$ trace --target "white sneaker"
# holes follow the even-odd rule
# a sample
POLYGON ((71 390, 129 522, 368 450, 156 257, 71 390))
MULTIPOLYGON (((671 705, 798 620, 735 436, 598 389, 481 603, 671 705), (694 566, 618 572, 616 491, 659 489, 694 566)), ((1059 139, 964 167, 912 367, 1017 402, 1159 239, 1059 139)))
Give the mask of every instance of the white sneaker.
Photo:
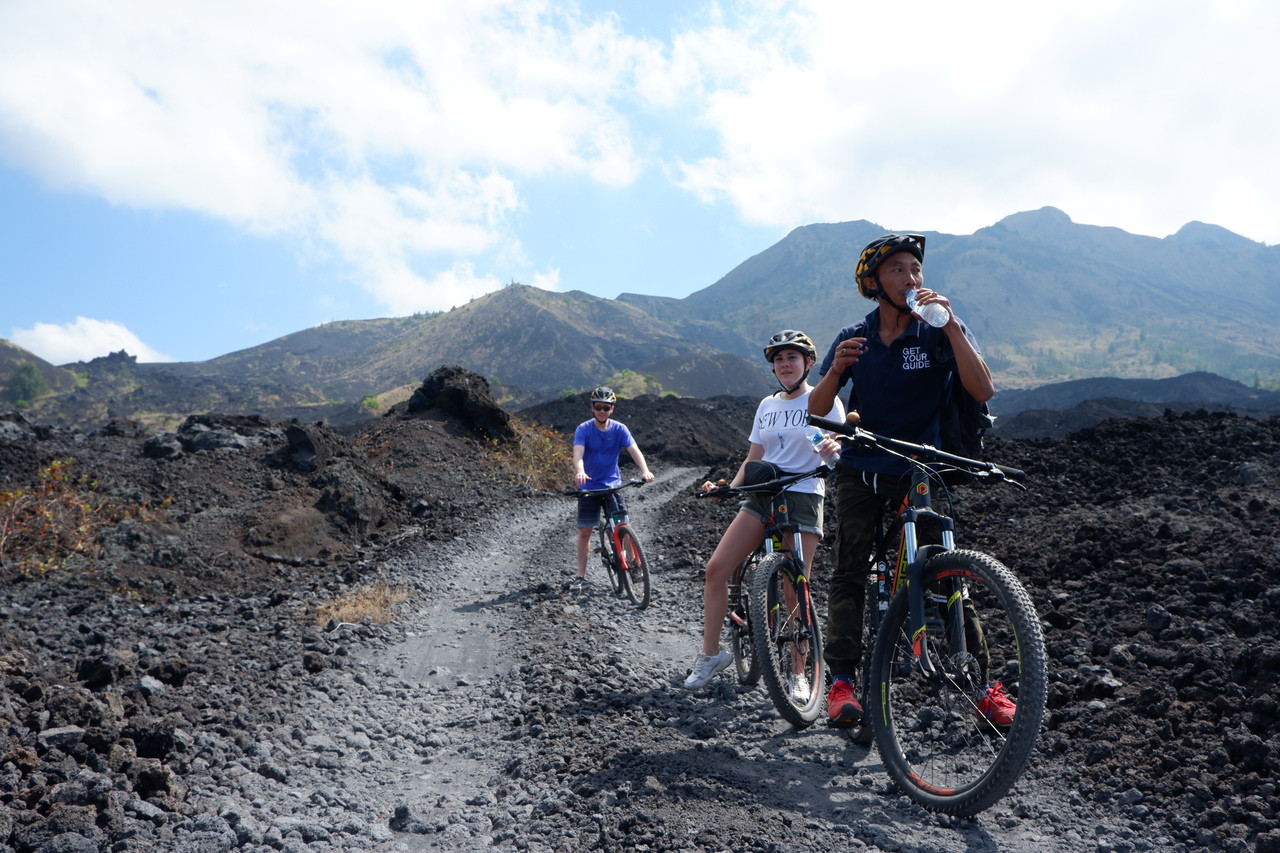
POLYGON ((707 684, 714 676, 727 668, 733 661, 732 653, 721 649, 715 656, 709 656, 702 653, 698 654, 692 671, 684 683, 685 688, 690 689, 700 688, 707 684))
POLYGON ((811 695, 811 689, 806 676, 802 673, 793 674, 788 677, 788 695, 792 703, 799 706, 805 705, 809 702, 811 695))

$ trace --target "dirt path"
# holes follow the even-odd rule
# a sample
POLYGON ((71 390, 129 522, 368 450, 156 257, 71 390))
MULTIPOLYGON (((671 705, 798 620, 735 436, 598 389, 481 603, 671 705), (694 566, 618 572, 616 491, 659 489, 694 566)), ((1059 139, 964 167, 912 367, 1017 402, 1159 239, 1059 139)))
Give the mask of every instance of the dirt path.
POLYGON ((471 850, 490 845, 513 849, 795 850, 840 849, 941 851, 1056 851, 1148 849, 1130 828, 1096 813, 1051 785, 1052 774, 1037 764, 1007 799, 973 821, 928 814, 891 791, 875 753, 820 725, 798 733, 776 715, 763 689, 743 690, 726 674, 704 691, 689 693, 680 686, 695 649, 700 625, 700 567, 686 565, 668 537, 650 536, 663 504, 698 475, 691 469, 675 469, 631 499, 632 519, 654 567, 654 603, 643 613, 598 584, 596 593, 579 600, 560 589, 572 560, 572 502, 545 497, 513 511, 512 533, 496 530, 434 551, 406 570, 422 591, 417 609, 403 620, 405 639, 372 663, 404 688, 404 707, 383 714, 413 713, 432 735, 415 763, 405 762, 397 793, 401 832, 383 850, 471 850))

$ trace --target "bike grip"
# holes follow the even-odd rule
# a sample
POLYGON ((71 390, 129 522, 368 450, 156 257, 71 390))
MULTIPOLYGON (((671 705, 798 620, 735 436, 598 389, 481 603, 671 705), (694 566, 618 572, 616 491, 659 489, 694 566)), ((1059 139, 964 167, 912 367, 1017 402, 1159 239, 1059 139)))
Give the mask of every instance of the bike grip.
POLYGON ((847 436, 851 436, 854 434, 855 426, 842 421, 836 421, 810 414, 806 419, 808 424, 827 431, 847 436))
POLYGON ((1026 478, 1026 472, 1022 470, 993 463, 988 463, 994 468, 1000 472, 1005 478, 1015 480, 1026 478))

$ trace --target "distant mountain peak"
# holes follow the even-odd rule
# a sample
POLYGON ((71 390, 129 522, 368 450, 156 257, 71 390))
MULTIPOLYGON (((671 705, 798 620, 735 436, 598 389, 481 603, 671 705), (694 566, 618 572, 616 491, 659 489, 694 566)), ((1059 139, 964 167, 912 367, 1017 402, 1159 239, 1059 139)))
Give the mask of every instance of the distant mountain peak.
POLYGON ((1242 247, 1259 244, 1247 238, 1230 231, 1224 227, 1198 221, 1192 221, 1184 225, 1173 235, 1166 239, 1190 242, 1202 245, 1229 247, 1242 247))
POLYGON ((1042 235, 1053 232, 1074 224, 1070 217, 1063 211, 1050 205, 1036 210, 1016 213, 1003 218, 996 223, 1022 236, 1042 235))

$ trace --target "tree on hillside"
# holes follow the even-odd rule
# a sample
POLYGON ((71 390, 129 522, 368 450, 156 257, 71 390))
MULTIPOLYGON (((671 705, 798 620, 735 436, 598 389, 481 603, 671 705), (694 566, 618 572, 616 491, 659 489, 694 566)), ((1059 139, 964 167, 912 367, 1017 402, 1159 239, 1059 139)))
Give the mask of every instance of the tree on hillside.
POLYGON ((18 367, 7 383, 5 398, 21 407, 27 405, 49 390, 47 383, 34 363, 26 362, 18 367))
POLYGON ((615 391, 619 397, 633 399, 644 394, 651 394, 660 395, 663 390, 660 382, 653 375, 641 375, 630 369, 625 369, 609 377, 605 383, 615 391))

